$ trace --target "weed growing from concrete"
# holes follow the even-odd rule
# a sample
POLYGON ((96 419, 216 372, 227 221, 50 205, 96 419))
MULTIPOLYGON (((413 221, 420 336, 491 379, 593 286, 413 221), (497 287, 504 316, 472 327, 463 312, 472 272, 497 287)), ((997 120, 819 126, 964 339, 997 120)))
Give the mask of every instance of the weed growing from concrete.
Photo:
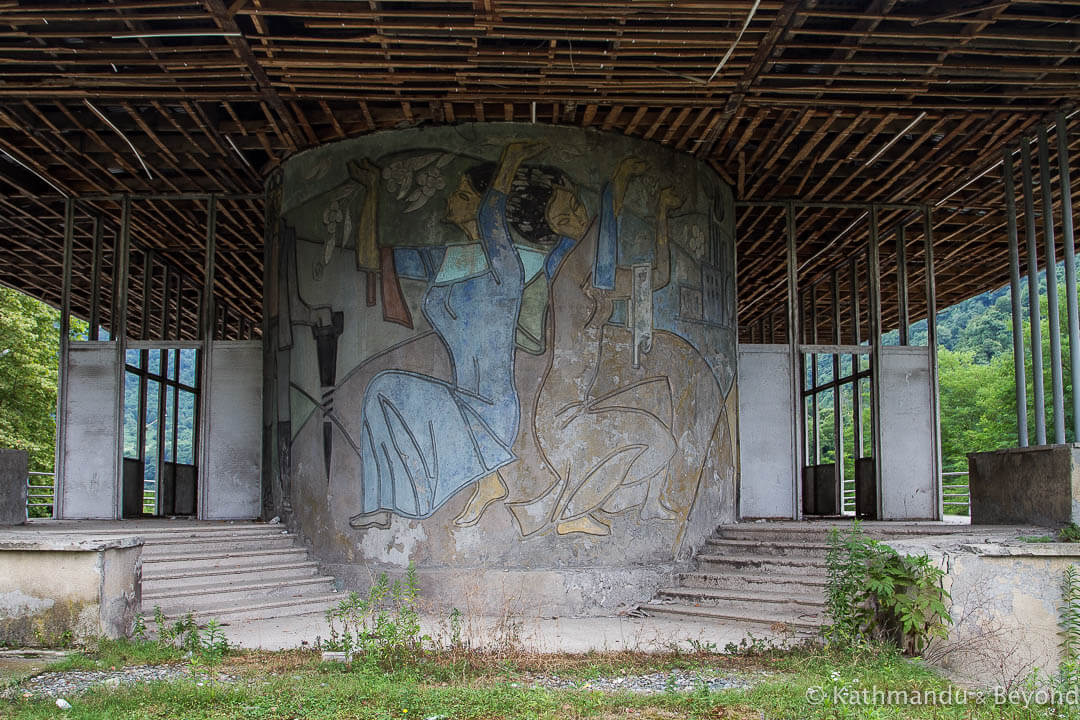
POLYGON ((135 616, 132 632, 132 639, 138 642, 142 642, 147 640, 147 628, 142 613, 137 613, 135 616))
POLYGON ((385 574, 380 575, 369 590, 366 598, 355 592, 325 613, 329 628, 329 638, 316 638, 316 647, 321 650, 344 652, 348 661, 359 658, 362 663, 390 670, 400 667, 411 654, 421 649, 425 641, 430 642, 430 638, 421 635, 418 608, 418 582, 414 566, 410 564, 404 580, 389 581, 385 574))
POLYGON ((826 608, 831 622, 823 630, 827 645, 836 648, 853 648, 867 642, 891 642, 912 654, 920 654, 930 639, 947 637, 947 626, 951 621, 946 605, 949 595, 942 585, 944 571, 931 563, 928 556, 901 555, 887 545, 866 537, 861 530, 857 520, 843 536, 837 529, 830 531, 827 564, 826 608))

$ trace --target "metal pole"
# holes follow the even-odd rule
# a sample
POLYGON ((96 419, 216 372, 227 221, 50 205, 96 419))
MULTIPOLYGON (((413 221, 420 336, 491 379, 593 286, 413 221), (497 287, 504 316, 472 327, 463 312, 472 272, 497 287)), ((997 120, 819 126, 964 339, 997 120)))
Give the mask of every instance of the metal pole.
POLYGON ((1033 397, 1033 410, 1036 428, 1036 445, 1046 445, 1046 432, 1041 323, 1041 316, 1037 262, 1037 254, 1030 144, 1030 138, 1021 138, 1021 163, 1024 198, 1025 226, 1027 257, 1028 294, 1032 363, 1033 397))
POLYGON ((906 258, 906 241, 904 225, 900 224, 897 228, 896 245, 897 265, 898 301, 898 315, 899 345, 906 347, 909 343, 909 300, 906 258))
MULTIPOLYGON (((819 397, 817 391, 818 380, 817 376, 818 364, 818 354, 810 354, 811 369, 810 374, 811 401, 813 416, 813 456, 815 465, 821 464, 821 439, 819 397)), ((815 346, 818 342, 818 322, 817 305, 818 285, 815 281, 810 288, 810 322, 811 326, 810 339, 815 346)))
MULTIPOLYGON (((832 353, 833 381, 833 410, 834 460, 837 496, 839 500, 839 508, 842 515, 845 506, 844 487, 843 439, 842 434, 840 376, 840 354, 832 353)), ((832 307, 833 341, 839 345, 842 341, 840 330, 839 272, 835 269, 831 272, 832 290, 832 307)))
MULTIPOLYGON (((853 458, 860 459, 863 455, 863 435, 862 430, 860 381, 854 377, 852 384, 853 414, 853 458)), ((852 299, 853 343, 858 346, 861 342, 861 320, 857 274, 857 257, 852 257, 850 263, 850 279, 852 299)), ((861 361, 858 355, 851 355, 853 376, 859 375, 861 361)))
POLYGON ((1057 264, 1053 222, 1053 205, 1049 167, 1048 140, 1046 126, 1041 124, 1038 134, 1038 151, 1040 167, 1040 182, 1042 199, 1044 240, 1046 248, 1046 275, 1048 306, 1048 319, 1050 338, 1052 390, 1055 443, 1062 445, 1065 441, 1065 431, 1060 317, 1058 305, 1056 264, 1057 264))
POLYGON ((1024 348, 1017 224, 1013 173, 1012 150, 1007 148, 1003 153, 1003 173, 1009 247, 1011 305, 1015 386, 1015 393, 1017 409, 1017 434, 1019 447, 1028 447, 1026 380, 1024 360, 1024 348))
POLYGON ((93 248, 89 328, 88 340, 95 341, 99 340, 100 310, 100 277, 102 261, 103 229, 104 222, 100 215, 93 218, 93 248))
POLYGON ((183 290, 184 290, 184 273, 178 272, 176 276, 176 311, 174 337, 177 340, 181 340, 182 322, 183 290))
POLYGON ((211 195, 208 202, 207 229, 207 243, 204 270, 202 313, 202 322, 200 330, 200 339, 206 341, 213 340, 217 317, 214 296, 216 238, 217 200, 216 196, 211 195))
POLYGON ((870 296, 870 329, 872 350, 870 367, 871 371, 871 426, 872 436, 871 447, 877 491, 877 519, 884 519, 883 506, 881 447, 881 390, 880 361, 882 352, 880 282, 880 267, 878 225, 878 205, 871 205, 868 269, 870 296))
POLYGON ((932 459, 932 491, 937 499, 935 519, 940 520, 943 515, 941 439, 938 366, 938 350, 936 316, 936 285, 933 246, 932 211, 930 205, 924 205, 923 210, 924 250, 925 258, 925 286, 927 305, 927 335, 930 387, 932 459))
POLYGON ((1056 134, 1061 198, 1067 308, 1069 326, 1068 333, 1070 353, 1070 373, 1072 393, 1073 431, 1074 443, 1080 435, 1080 347, 1080 317, 1077 305, 1077 286, 1074 239, 1074 229, 1071 190, 1071 179, 1067 139, 1066 118, 1062 111, 1056 114, 1056 134))
POLYGON ((172 277, 172 272, 170 266, 166 264, 163 269, 163 283, 161 299, 160 328, 160 339, 165 340, 169 340, 169 331, 168 324, 170 299, 170 288, 172 277))
POLYGON ((142 340, 148 340, 150 336, 151 287, 153 282, 153 270, 154 254, 153 250, 147 250, 143 252, 143 263, 142 284, 143 282, 142 312, 140 334, 142 340))
MULTIPOLYGON (((112 317, 110 340, 116 342, 116 366, 115 381, 118 388, 124 389, 127 334, 127 321, 131 239, 130 235, 131 197, 125 193, 121 201, 121 219, 120 228, 114 246, 114 312, 112 317)), ((122 479, 123 475, 125 407, 119 402, 115 410, 114 423, 116 438, 115 454, 117 471, 112 483, 114 519, 120 519, 123 515, 122 479)), ((139 436, 144 432, 144 408, 140 404, 139 436)), ((145 397, 145 388, 141 388, 139 397, 145 397)))
POLYGON ((68 197, 65 201, 65 215, 63 261, 63 272, 61 298, 60 339, 61 354, 66 353, 70 338, 70 325, 74 231, 74 199, 68 197))
MULTIPOLYGON (((800 328, 798 305, 798 267, 796 243, 796 224, 794 203, 790 201, 786 204, 787 238, 787 330, 791 369, 791 382, 790 393, 792 407, 796 410, 793 414, 792 440, 803 437, 802 427, 803 403, 799 390, 802 373, 799 348, 800 328)), ((802 440, 792 443, 792 516, 795 520, 801 517, 801 496, 802 440)))
POLYGON ((114 267, 116 306, 113 317, 112 328, 112 339, 122 341, 126 338, 127 330, 127 313, 128 281, 130 246, 130 230, 131 200, 130 196, 125 195, 122 200, 121 207, 121 226, 117 246, 114 252, 114 267))
POLYGON ((65 201, 64 239, 61 299, 57 401, 56 411, 57 439, 54 452, 54 485, 53 518, 62 517, 62 507, 63 487, 66 474, 66 464, 64 460, 66 442, 68 389, 69 381, 68 376, 70 341, 70 317, 71 305, 75 202, 73 198, 67 197, 65 201))
MULTIPOLYGON (((198 478, 207 478, 209 469, 208 454, 205 450, 204 439, 212 437, 211 404, 213 394, 211 390, 212 380, 211 375, 214 332, 216 321, 216 309, 214 299, 217 209, 217 196, 210 195, 207 208, 207 233, 203 285, 201 292, 199 339, 203 341, 199 367, 199 407, 197 423, 197 454, 198 478)), ((207 482, 199 481, 196 502, 196 517, 204 519, 207 511, 207 482)))
MULTIPOLYGON (((800 439, 803 444, 803 458, 810 458, 814 454, 812 442, 813 434, 813 420, 807 415, 807 404, 806 400, 808 387, 807 368, 807 356, 800 350, 806 339, 800 335, 798 359, 798 369, 800 385, 799 404, 799 412, 803 420, 803 433, 800 439), (807 433, 806 426, 809 421, 811 430, 807 433)), ((806 297, 805 293, 798 296, 800 327, 801 334, 805 332, 805 328, 809 326, 808 313, 805 303, 806 297)), ((812 385, 813 380, 812 375, 808 385, 812 385)))

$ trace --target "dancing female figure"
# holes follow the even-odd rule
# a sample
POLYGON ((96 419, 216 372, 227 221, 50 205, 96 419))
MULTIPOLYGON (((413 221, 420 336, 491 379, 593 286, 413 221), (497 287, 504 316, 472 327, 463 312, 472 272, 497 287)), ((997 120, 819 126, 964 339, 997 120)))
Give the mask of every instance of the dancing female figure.
POLYGON ((514 382, 514 342, 524 283, 524 269, 507 227, 506 204, 514 176, 523 162, 543 149, 540 143, 517 142, 506 145, 493 178, 482 172, 466 172, 448 200, 446 218, 482 247, 488 265, 481 272, 448 282, 432 281, 423 300, 423 313, 448 350, 454 377, 450 382, 418 373, 398 370, 385 370, 374 377, 363 394, 361 447, 363 512, 350 520, 353 527, 388 526, 391 513, 410 518, 429 517, 458 492, 476 482, 471 502, 458 520, 460 524, 472 524, 486 505, 507 493, 496 471, 517 458, 511 450, 518 431, 520 406, 514 382))

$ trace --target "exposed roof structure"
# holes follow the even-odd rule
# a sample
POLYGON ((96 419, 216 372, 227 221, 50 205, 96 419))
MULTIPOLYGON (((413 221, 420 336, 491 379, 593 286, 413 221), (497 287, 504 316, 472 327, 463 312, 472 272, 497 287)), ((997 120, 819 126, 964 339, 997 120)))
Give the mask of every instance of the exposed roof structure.
MULTIPOLYGON (((1000 163, 1002 149, 1080 98, 1080 2, 983 0, 963 4, 913 0, 597 0, 572 4, 525 0, 323 2, 288 0, 117 0, 74 3, 0 0, 0 280, 55 304, 60 291, 63 195, 93 196, 109 233, 119 219, 118 193, 156 196, 132 203, 132 241, 179 271, 201 277, 206 202, 194 194, 225 193, 219 212, 216 293, 232 314, 239 332, 256 332, 262 310, 262 178, 290 154, 316 145, 381 129, 475 121, 508 121, 573 124, 650 139, 704 159, 733 185, 738 199, 931 204, 941 306, 1009 280, 1000 163)), ((740 321, 744 330, 773 308, 766 300, 783 281, 783 210, 748 208, 739 217, 740 321)), ((830 272, 868 236, 860 211, 805 206, 799 209, 799 245, 806 281, 830 272)), ((74 310, 86 316, 93 226, 81 221, 76 228, 74 310)), ((1069 115, 1071 156, 1080 160, 1080 116, 1069 115)), ((907 211, 884 213, 885 224, 907 211)))

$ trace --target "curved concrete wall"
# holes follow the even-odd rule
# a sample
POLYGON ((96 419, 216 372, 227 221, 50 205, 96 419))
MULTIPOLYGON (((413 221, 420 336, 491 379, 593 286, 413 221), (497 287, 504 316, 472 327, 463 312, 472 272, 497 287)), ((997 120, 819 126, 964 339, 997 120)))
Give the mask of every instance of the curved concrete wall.
POLYGON ((720 522, 734 519, 737 464, 733 202, 729 188, 694 158, 627 137, 567 128, 511 124, 477 124, 379 133, 314 149, 290 159, 268 184, 267 358, 268 509, 283 514, 308 539, 318 558, 350 586, 363 586, 374 573, 416 566, 427 596, 444 606, 490 610, 508 605, 535 612, 592 612, 648 598, 720 522))

